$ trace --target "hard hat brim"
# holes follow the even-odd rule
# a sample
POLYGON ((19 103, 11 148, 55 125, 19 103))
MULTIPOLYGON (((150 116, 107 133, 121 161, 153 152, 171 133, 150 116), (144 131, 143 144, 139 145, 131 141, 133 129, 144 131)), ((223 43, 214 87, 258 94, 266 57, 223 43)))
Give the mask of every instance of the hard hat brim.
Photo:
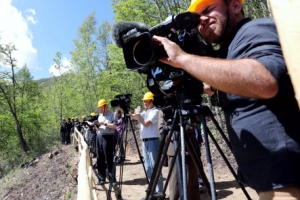
MULTIPOLYGON (((197 13, 202 10, 206 7, 210 5, 218 2, 222 1, 224 0, 197 0, 193 2, 192 2, 189 8, 188 7, 188 11, 193 12, 197 12, 197 13)), ((240 0, 241 4, 244 3, 244 0, 240 0)))

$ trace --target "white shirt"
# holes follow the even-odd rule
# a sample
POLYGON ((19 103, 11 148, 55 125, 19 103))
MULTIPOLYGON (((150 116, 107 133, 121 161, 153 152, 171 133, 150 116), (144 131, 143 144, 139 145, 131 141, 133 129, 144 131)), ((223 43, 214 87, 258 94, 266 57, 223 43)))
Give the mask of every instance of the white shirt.
POLYGON ((156 138, 160 137, 158 125, 159 117, 159 110, 155 107, 154 107, 150 109, 142 112, 141 115, 145 121, 146 120, 152 121, 151 122, 152 124, 148 125, 150 126, 144 127, 141 123, 140 126, 140 135, 142 139, 149 138, 156 138))

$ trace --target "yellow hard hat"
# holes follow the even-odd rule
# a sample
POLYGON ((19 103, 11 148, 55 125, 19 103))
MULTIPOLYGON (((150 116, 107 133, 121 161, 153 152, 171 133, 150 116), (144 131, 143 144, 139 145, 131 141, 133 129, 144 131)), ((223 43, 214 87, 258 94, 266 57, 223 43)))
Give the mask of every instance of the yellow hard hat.
POLYGON ((76 118, 72 117, 72 120, 76 118))
POLYGON ((96 116, 96 112, 95 114, 94 112, 90 114, 92 117, 96 116))
POLYGON ((66 119, 64 118, 62 118, 62 121, 66 121, 66 119))
POLYGON ((154 98, 154 94, 152 92, 149 92, 145 93, 145 94, 143 98, 143 100, 153 100, 154 98))
POLYGON ((82 119, 85 119, 86 118, 85 114, 83 117, 82 115, 82 119))
POLYGON ((98 107, 100 107, 104 105, 108 104, 106 100, 104 99, 102 99, 98 101, 98 107))
MULTIPOLYGON (((188 7, 188 11, 193 12, 198 12, 204 8, 208 6, 221 1, 222 0, 192 0, 189 9, 188 7)), ((241 3, 244 3, 244 0, 240 0, 241 3)))

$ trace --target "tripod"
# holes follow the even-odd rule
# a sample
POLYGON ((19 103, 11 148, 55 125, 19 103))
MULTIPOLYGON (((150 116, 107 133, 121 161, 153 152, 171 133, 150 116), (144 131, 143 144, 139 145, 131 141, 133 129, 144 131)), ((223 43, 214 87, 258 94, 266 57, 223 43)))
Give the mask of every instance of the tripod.
MULTIPOLYGON (((230 143, 222 130, 218 124, 209 108, 205 106, 195 105, 197 106, 187 106, 175 108, 171 126, 163 126, 162 136, 157 158, 150 181, 150 182, 146 191, 146 200, 159 199, 164 199, 166 190, 172 170, 176 161, 176 165, 178 174, 178 182, 180 195, 180 199, 188 200, 186 171, 185 148, 186 148, 190 155, 203 181, 205 187, 210 197, 214 200, 216 199, 216 195, 212 165, 208 138, 208 134, 215 145, 229 168, 235 179, 237 180, 237 176, 234 171, 206 124, 206 116, 210 117, 228 146, 230 147, 230 143), (192 144, 191 137, 185 131, 186 126, 193 123, 194 117, 201 117, 201 121, 204 127, 204 138, 206 142, 205 144, 210 182, 208 180, 203 170, 201 161, 198 156, 192 144), (154 196, 153 194, 154 188, 157 183, 159 174, 162 168, 164 159, 166 159, 167 151, 172 137, 173 135, 174 141, 175 156, 170 165, 170 169, 163 192, 162 196, 154 196), (189 120, 184 120, 185 118, 189 118, 189 120), (181 154, 178 154, 180 149, 181 154), (179 131, 180 135, 177 135, 179 131)), ((238 182, 248 200, 251 199, 244 187, 240 182, 238 182)))
MULTIPOLYGON (((122 119, 122 126, 121 124, 122 130, 122 136, 117 139, 121 141, 117 143, 121 144, 120 145, 123 145, 123 139, 125 136, 125 141, 127 141, 128 131, 129 133, 129 128, 130 126, 133 135, 136 146, 140 160, 141 160, 145 175, 148 184, 149 182, 148 178, 144 164, 144 160, 139 149, 139 147, 134 130, 132 121, 130 117, 126 111, 128 109, 123 109, 124 111, 124 115, 122 119)), ((122 190, 123 174, 123 168, 124 162, 121 161, 119 164, 120 164, 120 174, 118 183, 119 187, 119 190, 117 195, 118 199, 121 199, 122 197, 122 193, 121 195, 122 190)), ((116 166, 120 158, 122 158, 121 151, 119 152, 119 156, 117 156, 116 151, 114 148, 114 157, 113 172, 115 176, 116 170, 116 166)), ((108 192, 107 199, 110 199, 111 191, 112 187, 111 184, 110 184, 108 192)), ((126 155, 126 151, 127 145, 125 145, 124 154, 125 157, 126 155)), ((121 146, 120 147, 121 150, 121 146)))

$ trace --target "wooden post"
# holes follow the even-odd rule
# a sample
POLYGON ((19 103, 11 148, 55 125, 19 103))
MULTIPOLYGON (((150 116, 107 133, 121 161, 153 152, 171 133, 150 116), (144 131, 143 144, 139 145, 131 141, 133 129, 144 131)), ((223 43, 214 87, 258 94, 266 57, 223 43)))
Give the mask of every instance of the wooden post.
POLYGON ((276 25, 283 53, 287 66, 288 71, 291 78, 299 108, 300 108, 300 60, 299 56, 300 44, 300 24, 298 20, 300 9, 300 0, 268 0, 270 1, 272 13, 275 20, 276 25))

